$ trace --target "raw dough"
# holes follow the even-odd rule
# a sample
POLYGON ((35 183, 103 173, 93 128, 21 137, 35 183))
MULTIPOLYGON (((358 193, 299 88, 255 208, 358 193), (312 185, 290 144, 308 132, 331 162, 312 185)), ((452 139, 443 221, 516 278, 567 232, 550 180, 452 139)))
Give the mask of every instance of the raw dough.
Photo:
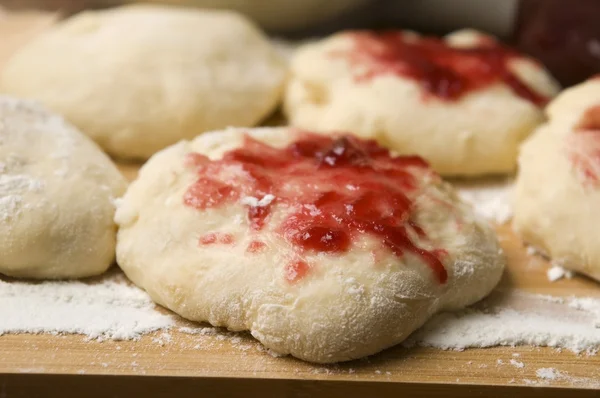
POLYGON ((515 170, 518 146, 543 119, 542 105, 547 98, 557 94, 558 86, 543 68, 531 60, 507 51, 492 38, 470 30, 454 32, 442 40, 418 36, 411 32, 384 33, 378 36, 372 32, 348 32, 337 34, 318 43, 301 46, 292 61, 292 75, 286 92, 285 111, 292 125, 312 130, 333 131, 350 131, 362 137, 375 139, 399 153, 408 154, 416 153, 426 158, 438 172, 444 175, 474 175, 511 172, 515 170), (508 85, 511 80, 515 90, 508 85))
POLYGON ((52 114, 37 104, 7 97, 0 97, 0 273, 18 277, 43 278, 76 278, 100 274, 110 266, 114 259, 116 227, 113 221, 115 209, 112 200, 122 195, 127 183, 107 156, 91 141, 57 115, 52 114))
POLYGON ((27 45, 8 62, 0 83, 0 91, 18 96, 36 99, 62 114, 113 156, 128 158, 147 158, 157 151, 184 138, 192 138, 205 131, 235 125, 245 126, 257 124, 276 107, 281 98, 287 67, 260 31, 242 17, 226 11, 205 11, 146 5, 132 5, 105 11, 84 12, 57 25, 27 45))
MULTIPOLYGON (((205 321, 237 331, 248 330, 267 347, 280 354, 289 354, 305 360, 324 363, 350 360, 372 354, 399 343, 437 311, 460 308, 475 302, 489 293, 500 279, 505 262, 492 228, 474 215, 472 209, 459 200, 452 188, 426 167, 406 167, 394 172, 382 166, 381 174, 407 176, 415 188, 404 191, 414 203, 398 224, 409 231, 410 242, 435 257, 446 274, 447 280, 421 256, 407 249, 395 256, 383 238, 360 228, 377 229, 376 224, 360 224, 351 236, 349 246, 342 249, 345 235, 340 231, 352 224, 346 219, 328 215, 330 200, 338 195, 361 195, 357 201, 342 201, 341 211, 399 217, 402 201, 390 202, 384 191, 374 187, 370 199, 378 203, 359 210, 358 203, 370 196, 354 178, 346 179, 344 167, 297 169, 298 178, 289 176, 291 168, 284 165, 270 169, 281 182, 257 195, 247 191, 265 183, 261 164, 273 158, 271 147, 281 148, 306 135, 290 128, 262 128, 258 129, 234 129, 202 135, 190 142, 183 141, 153 156, 143 167, 123 198, 116 214, 118 226, 117 262, 133 282, 146 290, 156 302, 191 320, 205 321), (220 170, 217 160, 241 145, 250 145, 250 156, 241 156, 260 166, 232 164, 220 170), (270 209, 262 230, 256 218, 266 208, 270 209), (421 227, 427 238, 421 238, 408 223, 409 219, 421 227), (305 200, 287 201, 286 195, 306 195, 305 200), (340 175, 324 181, 322 176, 340 171, 340 175), (244 132, 257 141, 244 144, 244 132), (317 229, 307 227, 313 220, 317 229), (214 163, 197 154, 207 155, 214 163), (328 249, 309 249, 321 246, 328 249)), ((361 164, 350 149, 335 147, 334 153, 361 164)), ((401 185, 387 185, 385 192, 397 192, 401 185)), ((331 166, 333 155, 326 155, 321 160, 331 166)), ((366 179, 365 184, 377 184, 378 177, 366 179)), ((312 146, 297 145, 299 153, 312 146)), ((330 143, 329 137, 316 136, 330 143)), ((295 154, 283 159, 298 159, 295 154)))
POLYGON ((541 127, 523 144, 519 159, 519 170, 515 191, 514 227, 524 240, 552 258, 554 263, 568 269, 584 273, 600 281, 600 245, 598 241, 598 223, 597 216, 600 212, 600 78, 595 78, 562 92, 548 107, 549 122, 541 127))

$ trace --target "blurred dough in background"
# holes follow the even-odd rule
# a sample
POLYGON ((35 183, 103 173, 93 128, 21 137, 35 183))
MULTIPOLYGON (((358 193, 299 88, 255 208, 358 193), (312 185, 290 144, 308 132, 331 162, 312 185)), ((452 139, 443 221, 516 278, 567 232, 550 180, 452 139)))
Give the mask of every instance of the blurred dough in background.
POLYGON ((552 258, 556 264, 600 280, 600 247, 598 243, 598 217, 600 213, 600 76, 564 91, 547 108, 549 122, 539 128, 522 146, 519 161, 519 169, 515 189, 514 227, 524 240, 552 258))
POLYGON ((291 75, 285 98, 284 110, 291 124, 300 128, 317 131, 348 131, 364 138, 373 139, 401 154, 418 154, 428 160, 436 171, 446 176, 468 176, 509 173, 515 171, 518 146, 544 118, 543 105, 560 90, 558 85, 541 65, 498 43, 493 38, 471 30, 462 30, 440 39, 400 31, 377 33, 372 31, 342 32, 315 43, 301 46, 291 60, 291 75))
POLYGON ((230 126, 252 126, 266 118, 280 102, 287 70, 286 64, 260 30, 242 16, 228 11, 205 11, 175 7, 144 5, 133 5, 102 11, 86 11, 59 23, 23 47, 7 64, 0 80, 0 91, 16 96, 38 100, 53 110, 62 114, 112 155, 123 158, 147 158, 157 151, 184 138, 191 138, 205 131, 230 126))

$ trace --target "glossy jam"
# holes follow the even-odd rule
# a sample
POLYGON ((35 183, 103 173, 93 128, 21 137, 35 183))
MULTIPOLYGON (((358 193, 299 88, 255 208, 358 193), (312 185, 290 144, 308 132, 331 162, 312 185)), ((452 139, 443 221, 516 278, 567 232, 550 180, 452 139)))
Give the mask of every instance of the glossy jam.
POLYGON ((518 53, 491 39, 482 39, 479 46, 471 48, 454 48, 449 46, 441 39, 430 37, 411 38, 407 39, 408 35, 400 31, 374 32, 361 31, 351 33, 354 47, 345 54, 358 72, 356 77, 359 81, 368 80, 381 75, 395 75, 415 79, 426 92, 443 100, 455 100, 473 91, 485 88, 495 83, 502 82, 509 86, 515 94, 539 106, 546 104, 548 98, 536 92, 521 81, 509 68, 509 62, 513 59, 521 57, 518 53))
POLYGON ((209 233, 204 235, 199 238, 199 242, 201 245, 220 244, 234 244, 234 239, 231 234, 215 233, 209 233))
POLYGON ((286 266, 285 271, 285 279, 291 282, 295 282, 301 279, 308 273, 310 267, 305 261, 300 260, 291 262, 286 266))
MULTIPOLYGON (((197 170, 198 180, 184 194, 184 204, 200 209, 212 208, 237 201, 250 197, 255 204, 267 195, 274 195, 274 200, 260 206, 247 206, 247 216, 252 229, 260 230, 267 225, 274 208, 279 205, 287 208, 285 220, 272 228, 297 248, 300 255, 305 252, 340 253, 348 251, 360 235, 368 234, 379 239, 382 245, 399 257, 407 253, 419 256, 428 264, 437 280, 443 284, 447 279, 447 273, 440 259, 444 251, 431 251, 421 248, 414 243, 415 238, 426 239, 426 232, 412 220, 413 206, 411 198, 417 193, 420 182, 416 175, 437 178, 421 158, 409 156, 395 157, 372 141, 361 140, 350 136, 329 137, 303 133, 298 141, 283 149, 276 149, 246 136, 244 144, 241 148, 227 152, 220 161, 211 161, 197 154, 190 155, 188 163, 197 170)), ((287 279, 296 281, 311 268, 295 261, 286 270, 287 279)), ((251 244, 247 251, 259 249, 251 244)))
POLYGON ((266 248, 266 244, 264 242, 253 240, 255 241, 251 241, 247 248, 247 252, 252 253, 257 253, 261 251, 265 248, 266 248))
POLYGON ((570 157, 573 164, 579 171, 583 178, 584 182, 590 185, 596 185, 600 184, 600 104, 586 110, 576 128, 574 134, 568 137, 568 144, 570 157))

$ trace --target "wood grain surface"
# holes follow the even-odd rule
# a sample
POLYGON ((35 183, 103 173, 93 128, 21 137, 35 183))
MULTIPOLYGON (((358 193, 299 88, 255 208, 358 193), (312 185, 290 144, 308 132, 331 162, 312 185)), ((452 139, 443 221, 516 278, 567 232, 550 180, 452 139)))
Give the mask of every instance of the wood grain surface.
MULTIPOLYGON (((289 357, 275 359, 247 334, 222 333, 215 335, 192 335, 181 332, 177 327, 167 333, 161 332, 145 336, 139 341, 88 341, 80 335, 55 336, 49 335, 0 335, 0 398, 27 397, 66 397, 142 396, 147 397, 220 396, 261 397, 273 396, 290 397, 393 397, 403 396, 432 397, 436 396, 455 397, 471 396, 502 397, 514 394, 520 397, 598 397, 600 384, 600 356, 577 355, 548 348, 517 347, 445 351, 429 348, 393 348, 366 359, 333 366, 312 365, 289 357), (570 377, 554 380, 542 380, 536 377, 536 369, 548 367, 556 368, 570 377), (509 362, 517 352, 523 368, 512 366, 509 362)), ((516 289, 557 296, 600 296, 600 285, 582 277, 550 283, 546 279, 547 261, 528 255, 508 226, 499 226, 498 233, 509 259, 509 266, 500 285, 502 289, 516 289)), ((56 19, 54 14, 22 14, 11 18, 0 15, 0 65, 13 50, 56 19)), ((135 164, 121 164, 120 169, 130 178, 134 177, 139 166, 135 164)), ((178 326, 188 325, 182 319, 178 326)))

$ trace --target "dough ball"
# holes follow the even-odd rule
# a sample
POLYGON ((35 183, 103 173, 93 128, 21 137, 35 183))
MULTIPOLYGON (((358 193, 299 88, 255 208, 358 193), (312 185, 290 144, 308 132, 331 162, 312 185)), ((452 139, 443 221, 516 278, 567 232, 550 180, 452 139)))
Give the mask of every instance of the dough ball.
POLYGON ((456 32, 442 39, 420 36, 414 33, 401 31, 381 33, 365 31, 340 33, 319 42, 300 47, 292 61, 292 74, 285 96, 285 111, 292 125, 308 129, 327 131, 349 131, 362 137, 373 139, 401 154, 417 154, 426 158, 438 172, 444 175, 465 176, 513 172, 516 166, 518 146, 543 119, 542 106, 560 89, 549 74, 537 63, 496 42, 494 38, 469 30, 456 32))
POLYGON ((58 24, 23 48, 8 63, 0 81, 0 90, 18 96, 36 99, 62 114, 112 155, 125 158, 147 158, 157 151, 184 138, 191 138, 205 131, 235 125, 254 125, 270 114, 281 99, 286 72, 285 64, 260 31, 242 17, 229 12, 195 10, 156 6, 138 5, 102 11, 84 12, 58 24))
POLYGON ((151 157, 130 187, 116 213, 118 227, 117 262, 133 282, 146 290, 156 302, 193 321, 204 321, 236 331, 249 330, 262 344, 278 353, 289 354, 308 361, 325 363, 349 360, 369 355, 401 342, 438 310, 457 309, 475 302, 489 293, 499 280, 505 263, 493 230, 458 199, 454 191, 418 157, 395 158, 372 141, 363 141, 351 136, 330 137, 283 128, 235 129, 202 135, 190 142, 183 141, 151 157))
POLYGON ((105 271, 114 261, 116 227, 113 220, 115 210, 113 199, 122 196, 127 183, 107 156, 91 141, 60 117, 49 112, 37 104, 7 97, 0 97, 0 273, 17 277, 40 278, 74 278, 96 275, 105 271))
POLYGON ((514 227, 524 240, 552 258, 554 262, 566 268, 581 272, 600 281, 600 245, 598 241, 598 216, 600 212, 600 78, 595 78, 565 91, 548 106, 549 122, 541 127, 523 144, 519 159, 519 170, 515 190, 514 227))

